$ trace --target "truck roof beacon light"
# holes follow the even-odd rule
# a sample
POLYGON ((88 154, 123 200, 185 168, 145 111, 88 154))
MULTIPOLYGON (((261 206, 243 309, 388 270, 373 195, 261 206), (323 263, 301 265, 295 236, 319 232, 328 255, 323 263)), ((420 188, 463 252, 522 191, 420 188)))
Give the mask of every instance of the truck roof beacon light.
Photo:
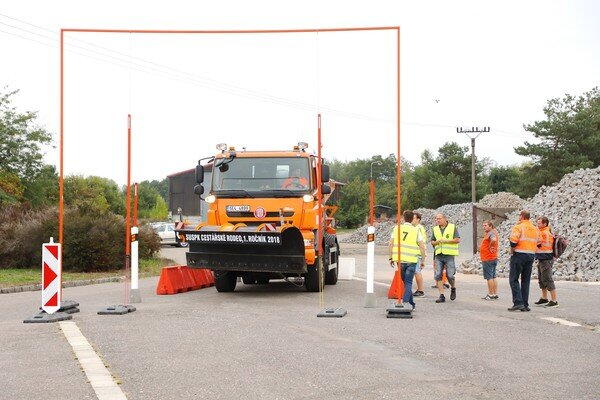
POLYGON ((298 142, 298 145, 299 149, 304 150, 308 148, 308 143, 304 142, 298 142))
POLYGON ((216 147, 219 151, 223 152, 227 150, 227 144, 225 143, 218 143, 216 147))

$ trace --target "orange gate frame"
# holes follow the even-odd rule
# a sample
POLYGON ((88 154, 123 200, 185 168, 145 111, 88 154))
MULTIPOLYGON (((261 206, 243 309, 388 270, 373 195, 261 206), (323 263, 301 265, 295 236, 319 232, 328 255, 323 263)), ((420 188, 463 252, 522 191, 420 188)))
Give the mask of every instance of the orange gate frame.
MULTIPOLYGON (((401 190, 400 126, 400 26, 380 26, 376 27, 323 28, 301 29, 242 30, 141 30, 107 29, 63 28, 60 31, 60 119, 59 160, 59 205, 58 228, 59 243, 63 246, 64 216, 64 166, 63 161, 64 139, 64 32, 85 33, 109 33, 164 34, 272 34, 295 33, 341 32, 360 31, 396 31, 397 45, 396 72, 397 70, 396 95, 397 108, 396 112, 397 148, 397 163, 396 167, 397 181, 397 221, 398 243, 400 242, 401 190)), ((321 138, 320 113, 318 119, 318 162, 321 166, 321 138)), ((130 166, 128 162, 127 194, 129 199, 130 191, 130 166)), ((320 220, 319 236, 322 237, 323 233, 322 214, 320 220)), ((126 214, 130 216, 130 202, 126 201, 126 214)), ((128 116, 128 141, 130 136, 130 116, 128 116)), ((129 244, 129 233, 126 229, 126 243, 129 244)), ((323 252, 319 243, 319 253, 323 252)), ((318 190, 320 197, 320 186, 318 190)))

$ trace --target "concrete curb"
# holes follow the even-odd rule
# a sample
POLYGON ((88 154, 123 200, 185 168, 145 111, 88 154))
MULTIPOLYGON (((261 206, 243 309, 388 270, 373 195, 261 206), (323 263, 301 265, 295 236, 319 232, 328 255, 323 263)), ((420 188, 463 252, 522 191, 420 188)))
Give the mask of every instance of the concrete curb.
MULTIPOLYGON (((105 283, 122 281, 123 277, 116 276, 114 277, 99 278, 95 279, 83 280, 63 281, 62 285, 63 288, 89 285, 105 283)), ((32 284, 30 285, 14 286, 12 287, 0 288, 0 294, 6 294, 23 292, 32 291, 37 291, 41 290, 41 284, 32 284)))

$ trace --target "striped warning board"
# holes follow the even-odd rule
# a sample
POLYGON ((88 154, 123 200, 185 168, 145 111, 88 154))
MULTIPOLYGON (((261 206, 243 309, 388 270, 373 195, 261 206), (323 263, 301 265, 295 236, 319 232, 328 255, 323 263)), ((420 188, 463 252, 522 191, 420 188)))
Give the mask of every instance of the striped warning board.
POLYGON ((53 243, 51 239, 51 243, 44 243, 42 246, 42 308, 46 313, 51 314, 59 310, 61 302, 61 292, 60 288, 61 278, 61 264, 62 260, 61 243, 53 243))

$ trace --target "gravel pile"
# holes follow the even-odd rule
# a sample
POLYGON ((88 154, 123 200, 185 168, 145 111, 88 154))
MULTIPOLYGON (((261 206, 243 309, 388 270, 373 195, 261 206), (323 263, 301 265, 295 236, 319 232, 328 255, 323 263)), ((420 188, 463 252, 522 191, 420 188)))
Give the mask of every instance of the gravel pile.
POLYGON ((521 209, 527 201, 522 199, 518 195, 508 192, 499 192, 492 194, 486 195, 483 199, 479 201, 477 205, 481 207, 506 208, 517 208, 521 209))
MULTIPOLYGON (((600 217, 600 167, 592 169, 583 169, 564 176, 561 181, 550 187, 542 187, 537 195, 523 204, 522 208, 530 211, 533 220, 541 216, 549 217, 551 227, 554 232, 567 238, 569 244, 565 252, 554 264, 554 278, 560 280, 591 281, 600 281, 600 229, 597 222, 600 217)), ((508 276, 509 268, 509 252, 508 239, 512 226, 517 222, 519 211, 509 214, 509 219, 497 227, 501 240, 498 269, 499 276, 508 276)), ((465 273, 481 273, 481 265, 478 254, 470 260, 463 263, 460 268, 465 273)), ((536 271, 534 267, 534 276, 536 271)))
MULTIPOLYGON (((435 223, 435 214, 442 213, 447 217, 449 221, 459 226, 472 223, 472 207, 471 203, 461 203, 442 206, 436 209, 421 208, 414 210, 422 214, 422 223, 426 228, 428 237, 432 234, 431 229, 435 223)), ((478 204, 483 207, 513 208, 520 208, 525 201, 518 196, 508 192, 501 192, 485 196, 478 204)), ((375 226, 375 243, 379 245, 387 245, 393 229, 395 222, 390 221, 380 223, 375 226)), ((367 229, 367 225, 364 225, 355 232, 345 237, 341 242, 348 243, 361 244, 366 243, 367 229)))

